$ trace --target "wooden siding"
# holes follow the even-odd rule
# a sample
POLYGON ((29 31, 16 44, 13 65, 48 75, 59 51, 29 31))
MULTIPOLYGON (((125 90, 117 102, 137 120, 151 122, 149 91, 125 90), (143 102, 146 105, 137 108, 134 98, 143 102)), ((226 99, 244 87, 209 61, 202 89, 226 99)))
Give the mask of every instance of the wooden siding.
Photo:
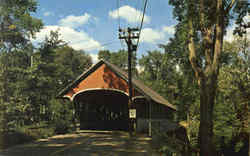
MULTIPOLYGON (((109 68, 106 64, 102 64, 102 65, 87 77, 83 80, 75 87, 71 89, 71 90, 67 92, 66 96, 72 98, 73 96, 74 95, 84 90, 91 89, 99 88, 108 89, 117 89, 122 91, 126 93, 128 93, 128 84, 124 79, 120 77, 109 68)), ((136 91, 134 90, 133 92, 133 96, 139 96, 140 94, 136 91)))

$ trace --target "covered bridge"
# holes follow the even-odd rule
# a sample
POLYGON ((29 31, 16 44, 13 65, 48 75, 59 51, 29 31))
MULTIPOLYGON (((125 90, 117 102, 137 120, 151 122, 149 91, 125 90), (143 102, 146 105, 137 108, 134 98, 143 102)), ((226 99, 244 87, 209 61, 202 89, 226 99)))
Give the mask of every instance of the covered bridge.
MULTIPOLYGON (((101 59, 99 62, 86 71, 59 93, 59 97, 71 100, 74 104, 75 110, 80 122, 80 128, 83 129, 117 130, 127 130, 128 128, 128 74, 120 69, 116 66, 101 59)), ((132 92, 133 106, 136 110, 136 131, 147 132, 151 129, 151 122, 156 121, 166 121, 173 120, 173 117, 176 107, 172 105, 165 99, 157 93, 145 85, 140 80, 132 79, 133 88, 132 92)))

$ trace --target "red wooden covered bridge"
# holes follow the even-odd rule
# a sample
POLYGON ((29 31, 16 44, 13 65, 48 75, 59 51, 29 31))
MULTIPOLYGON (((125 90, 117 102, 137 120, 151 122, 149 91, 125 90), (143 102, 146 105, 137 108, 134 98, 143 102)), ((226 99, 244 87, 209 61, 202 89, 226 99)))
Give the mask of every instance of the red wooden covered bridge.
MULTIPOLYGON (((71 100, 74 104, 75 110, 80 122, 81 129, 89 129, 112 130, 128 130, 128 74, 116 66, 101 59, 99 62, 86 71, 59 93, 59 97, 71 100)), ((172 105, 164 98, 138 80, 132 78, 133 89, 132 93, 133 101, 133 106, 136 110, 136 126, 137 131, 141 131, 148 132, 152 121, 172 121, 176 110, 176 107, 172 105)))

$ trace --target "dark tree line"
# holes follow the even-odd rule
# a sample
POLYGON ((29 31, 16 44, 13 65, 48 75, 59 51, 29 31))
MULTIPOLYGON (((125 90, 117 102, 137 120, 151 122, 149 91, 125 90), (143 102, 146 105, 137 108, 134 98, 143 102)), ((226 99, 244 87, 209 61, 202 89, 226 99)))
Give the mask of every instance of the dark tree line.
POLYGON ((44 122, 52 124, 57 123, 61 120, 72 121, 72 106, 70 102, 63 105, 56 98, 57 93, 76 77, 92 65, 92 60, 90 56, 83 51, 76 51, 61 40, 59 32, 51 32, 49 36, 38 45, 34 45, 30 40, 33 35, 43 27, 42 21, 31 16, 30 14, 35 12, 37 8, 37 4, 35 1, 23 0, 13 0, 9 1, 1 1, 0 8, 0 78, 0 125, 1 131, 9 131, 27 125, 38 124, 44 122))

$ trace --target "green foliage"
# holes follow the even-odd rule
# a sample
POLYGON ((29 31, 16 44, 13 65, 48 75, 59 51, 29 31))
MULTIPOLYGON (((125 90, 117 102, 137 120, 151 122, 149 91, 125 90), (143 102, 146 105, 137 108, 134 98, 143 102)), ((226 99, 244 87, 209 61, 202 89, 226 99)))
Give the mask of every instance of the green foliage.
POLYGON ((70 47, 66 46, 59 48, 56 51, 56 55, 55 62, 57 62, 57 66, 58 70, 56 71, 58 76, 58 81, 60 81, 60 86, 64 86, 63 87, 67 85, 72 81, 84 71, 85 71, 92 65, 92 61, 90 55, 87 54, 83 51, 76 51, 70 47))
MULTIPOLYGON (((54 117, 53 114, 55 111, 53 105, 59 106, 55 99, 55 98, 62 87, 65 87, 68 83, 74 79, 81 73, 90 67, 92 63, 90 56, 81 51, 76 51, 74 50, 63 42, 59 40, 59 36, 58 32, 51 32, 50 36, 41 44, 41 47, 38 52, 34 53, 33 58, 33 63, 30 69, 29 85, 29 90, 32 90, 31 99, 35 105, 34 104, 35 112, 32 114, 37 115, 36 120, 53 120, 54 117)), ((70 117, 66 119, 71 119, 70 117)))
MULTIPOLYGON (((197 116, 200 121, 199 133, 195 136, 198 136, 201 155, 216 155, 214 145, 219 145, 220 138, 216 135, 222 135, 223 131, 227 131, 223 135, 230 135, 231 128, 225 129, 221 127, 228 126, 237 127, 239 116, 235 107, 242 111, 243 108, 238 106, 239 101, 233 105, 228 104, 225 100, 227 96, 219 91, 220 95, 216 95, 218 92, 217 86, 220 67, 229 63, 234 64, 233 60, 229 60, 236 55, 227 54, 222 52, 223 41, 223 37, 230 22, 233 19, 236 24, 240 27, 244 25, 243 17, 246 16, 249 11, 249 3, 246 1, 222 0, 213 1, 209 0, 202 0, 198 1, 190 0, 189 1, 183 0, 178 0, 176 1, 169 1, 169 4, 174 5, 173 13, 175 17, 179 22, 176 27, 177 29, 174 40, 170 40, 170 46, 166 46, 165 49, 170 51, 176 52, 175 49, 181 55, 186 55, 192 66, 187 68, 193 69, 197 81, 199 86, 198 95, 200 95, 200 116, 197 116), (179 43, 181 48, 176 48, 175 43, 179 43), (230 120, 235 120, 237 123, 231 123, 230 120), (225 109, 225 105, 227 105, 229 109, 225 109), (184 35, 178 35, 178 33, 186 34, 184 35), (213 138, 213 133, 215 133, 215 137, 213 138), (181 52, 185 53, 187 54, 182 54, 181 52)), ((240 85, 241 87, 243 86, 244 94, 246 89, 244 85, 240 85)), ((245 75, 239 72, 238 74, 242 76, 245 75)), ((233 85, 228 84, 228 88, 233 85)), ((236 99, 241 99, 238 95, 236 99)), ((217 150, 219 150, 220 146, 217 146, 217 150)), ((238 84, 238 89, 240 89, 239 85, 238 84)), ((190 101, 187 98, 186 101, 190 101)), ((182 83, 186 81, 185 79, 182 83)), ((245 114, 244 116, 249 116, 245 114)), ((223 141, 224 144, 225 139, 223 141)))
POLYGON ((165 52, 154 51, 150 52, 150 50, 147 55, 143 55, 139 62, 140 67, 144 70, 140 74, 140 78, 149 86, 150 86, 159 93, 167 99, 173 104, 178 106, 179 110, 178 121, 186 120, 189 110, 190 105, 193 104, 197 95, 197 86, 194 85, 192 71, 190 74, 190 65, 187 63, 188 61, 185 55, 179 54, 179 51, 170 51, 169 48, 174 49, 177 45, 170 43, 167 45, 160 45, 165 48, 165 52))
POLYGON ((71 102, 67 101, 68 102, 64 102, 57 100, 53 99, 49 102, 50 104, 49 110, 51 111, 52 115, 51 120, 50 122, 52 127, 53 127, 56 134, 64 134, 70 132, 71 132, 73 123, 72 124, 73 114, 73 107, 71 102))
MULTIPOLYGON (((139 66, 143 69, 139 76, 142 81, 156 91, 166 98, 170 103, 176 105, 178 108, 176 122, 183 122, 187 124, 187 130, 190 141, 191 147, 197 147, 198 141, 199 119, 199 102, 197 98, 198 93, 198 88, 195 84, 193 74, 190 68, 186 54, 179 50, 183 47, 178 46, 183 42, 184 42, 182 38, 176 38, 171 41, 166 45, 160 45, 160 47, 164 48, 164 52, 156 51, 150 51, 139 60, 139 66)), ((169 137, 164 134, 160 134, 160 138, 167 141, 163 144, 159 145, 164 152, 169 151, 176 152, 177 148, 179 151, 176 153, 181 153, 178 143, 174 143, 175 139, 171 138, 174 142, 168 143, 169 137)))
MULTIPOLYGON (((91 57, 83 51, 77 51, 68 46, 64 41, 60 40, 60 35, 57 31, 52 33, 35 49, 29 40, 43 26, 41 21, 31 16, 37 9, 37 3, 33 0, 2 0, 0 6, 0 142, 0 146, 4 144, 13 144, 38 138, 51 136, 55 133, 65 133, 71 131, 73 112, 73 103, 57 100, 56 96, 59 91, 92 65, 91 57)), ((138 64, 135 53, 132 60, 133 76, 137 76, 153 89, 157 91, 169 101, 178 107, 176 122, 185 122, 191 147, 199 148, 200 102, 200 96, 201 91, 195 81, 194 72, 188 58, 189 31, 187 13, 191 13, 194 30, 194 39, 197 57, 196 62, 201 69, 205 69, 207 64, 204 51, 208 45, 203 39, 204 28, 215 27, 217 13, 215 9, 215 1, 204 0, 204 23, 201 22, 202 16, 198 16, 201 10, 200 3, 186 0, 168 1, 174 7, 173 14, 179 22, 175 27, 177 31, 167 44, 159 45, 165 51, 149 51, 139 59, 138 64), (188 11, 188 6, 191 2, 193 10, 188 11), (141 71, 136 71, 139 64, 141 71)), ((220 73, 218 79, 216 102, 214 106, 213 128, 214 134, 213 142, 218 152, 222 153, 226 156, 226 152, 232 155, 244 155, 240 152, 246 147, 249 136, 249 123, 250 79, 249 40, 238 38, 231 43, 225 42, 220 59, 220 73)), ((237 28, 235 32, 244 35, 245 28, 243 18, 249 11, 249 4, 244 1, 237 1, 232 10, 224 16, 224 29, 228 26, 232 18, 236 19, 237 28)), ((98 52, 98 58, 106 60, 127 71, 127 51, 121 50, 114 52, 104 50, 98 52)), ((166 136, 165 140, 173 140, 172 145, 163 147, 162 151, 173 151, 179 153, 178 144, 175 139, 166 136)), ((223 0, 223 8, 230 6, 230 0, 223 0)), ((215 38, 215 33, 211 33, 213 42, 215 38)))
POLYGON ((37 6, 37 4, 35 0, 2 0, 0 6, 0 42, 0 51, 6 50, 7 51, 11 51, 18 48, 27 46, 27 44, 29 41, 30 37, 34 37, 34 33, 40 30, 42 26, 42 21, 31 16, 31 12, 32 13, 36 12, 37 6))
MULTIPOLYGON (((92 65, 91 57, 82 51, 76 51, 64 43, 63 41, 59 40, 59 36, 58 32, 51 32, 50 36, 41 44, 37 51, 34 51, 33 48, 16 50, 9 53, 0 53, 1 79, 0 84, 1 88, 0 89, 1 103, 0 107, 3 108, 0 114, 1 118, 0 123, 4 131, 8 131, 23 126, 44 121, 50 122, 50 124, 57 123, 61 123, 66 126, 66 125, 71 126, 73 105, 68 104, 65 106, 56 99, 55 99, 59 91, 63 87, 92 65)), ((59 125, 55 124, 55 128, 59 125)))
MULTIPOLYGON (((117 52, 111 52, 108 50, 101 50, 103 51, 99 51, 98 55, 98 59, 103 59, 117 66, 125 71, 129 70, 128 69, 128 52, 124 50, 120 50, 117 52)), ((133 53, 132 60, 132 72, 133 76, 137 77, 138 76, 138 72, 136 66, 137 66, 136 55, 137 54, 133 53)))
POLYGON ((28 68, 28 64, 26 62, 28 57, 26 53, 18 51, 14 51, 10 53, 1 53, 0 56, 0 66, 2 67, 1 80, 1 89, 0 93, 2 100, 2 107, 4 107, 5 108, 3 113, 5 117, 4 116, 5 123, 9 123, 5 127, 7 131, 9 127, 10 128, 16 127, 13 125, 22 125, 23 123, 23 119, 28 117, 24 115, 28 108, 29 108, 29 104, 28 95, 24 93, 24 91, 27 86, 27 84, 19 80, 24 80, 27 78, 27 74, 26 69, 28 68), (10 60, 11 61, 6 61, 6 60, 10 60))
POLYGON ((59 119, 52 125, 54 128, 55 134, 65 134, 67 133, 72 132, 71 125, 72 123, 66 120, 59 119))
POLYGON ((110 61, 111 57, 111 52, 108 50, 103 50, 99 51, 98 55, 98 59, 103 59, 107 61, 110 61))
POLYGON ((246 147, 244 147, 248 141, 249 133, 250 133, 249 126, 249 98, 250 93, 249 86, 250 88, 249 57, 249 40, 245 40, 244 38, 237 38, 231 43, 225 42, 224 52, 231 56, 227 64, 223 64, 219 77, 219 94, 217 98, 217 104, 215 107, 215 127, 214 129, 217 141, 218 142, 217 147, 226 148, 231 149, 231 153, 235 152, 235 154, 246 147))
POLYGON ((24 120, 29 118, 27 112, 30 107, 29 99, 26 90, 28 85, 25 81, 26 77, 27 79, 29 64, 29 54, 32 53, 32 46, 29 42, 30 38, 42 27, 42 22, 39 20, 31 16, 30 14, 36 11, 37 4, 35 1, 25 0, 22 1, 18 0, 10 0, 12 1, 2 0, 0 7, 0 69, 1 67, 0 76, 0 94, 1 100, 0 107, 3 108, 0 113, 1 115, 1 121, 3 130, 7 131, 16 127, 24 124, 24 120))

